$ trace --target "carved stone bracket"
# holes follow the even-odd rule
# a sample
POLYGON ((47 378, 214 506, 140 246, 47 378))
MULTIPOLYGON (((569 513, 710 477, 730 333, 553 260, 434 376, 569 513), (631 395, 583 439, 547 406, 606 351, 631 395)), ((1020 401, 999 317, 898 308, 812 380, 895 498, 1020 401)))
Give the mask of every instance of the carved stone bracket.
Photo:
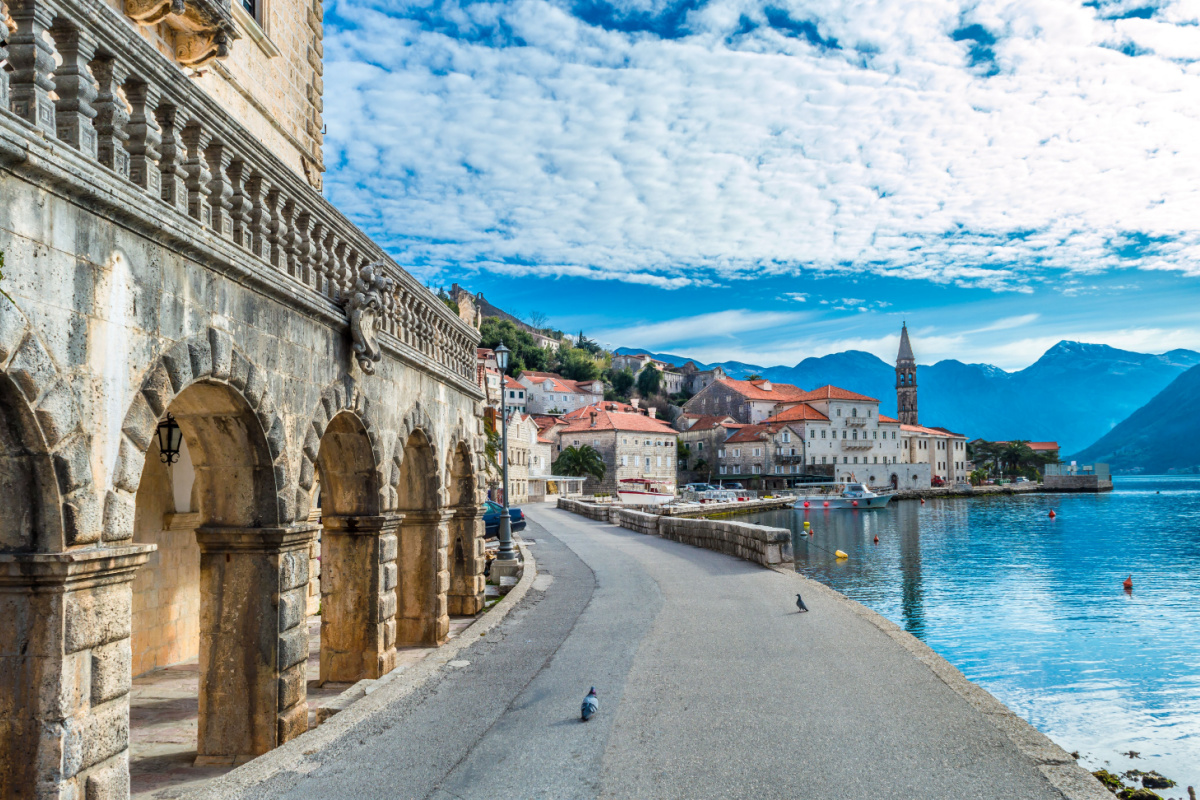
POLYGON ((142 26, 151 26, 163 23, 176 31, 176 59, 183 66, 197 68, 217 58, 228 56, 231 40, 241 38, 234 25, 228 0, 132 0, 125 0, 125 14, 142 26))
POLYGON ((346 309, 349 319, 354 353, 360 367, 365 374, 375 374, 375 362, 381 361, 382 353, 377 340, 377 333, 383 310, 383 295, 393 290, 393 280, 382 275, 383 263, 373 262, 360 267, 353 291, 346 300, 346 309))

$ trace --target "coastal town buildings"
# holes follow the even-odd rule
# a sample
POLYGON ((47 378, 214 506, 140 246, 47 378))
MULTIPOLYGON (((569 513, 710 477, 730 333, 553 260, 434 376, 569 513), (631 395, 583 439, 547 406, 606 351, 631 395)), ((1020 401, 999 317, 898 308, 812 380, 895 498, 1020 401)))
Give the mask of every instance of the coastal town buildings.
POLYGON ((529 501, 528 491, 532 465, 532 459, 537 450, 539 429, 532 417, 520 411, 510 409, 508 421, 508 459, 509 503, 514 505, 529 501))
POLYGON ((531 335, 538 346, 557 352, 562 344, 557 338, 549 336, 513 315, 488 302, 482 292, 473 294, 455 282, 446 294, 451 300, 459 305, 460 315, 465 307, 471 308, 478 319, 487 318, 496 318, 508 321, 531 335))
POLYGON ((730 481, 744 482, 753 481, 763 489, 783 488, 794 484, 800 475, 807 472, 804 459, 805 447, 802 425, 784 422, 740 426, 716 449, 717 467, 714 479, 719 482, 730 481))
POLYGON ((523 414, 527 413, 527 389, 523 384, 509 376, 503 376, 504 384, 504 404, 506 408, 516 410, 523 414))
POLYGON ((678 370, 683 376, 683 390, 690 395, 694 395, 711 383, 719 379, 728 377, 720 365, 703 371, 693 361, 688 361, 678 370))
POLYGON ((568 447, 588 445, 597 450, 605 462, 606 469, 603 481, 588 478, 583 488, 586 493, 614 493, 623 479, 644 478, 660 481, 671 491, 677 483, 676 451, 677 433, 667 422, 643 413, 607 409, 607 402, 574 411, 569 423, 554 431, 556 455, 568 447))
POLYGON ((714 481, 719 472, 720 463, 717 454, 726 440, 737 430, 743 426, 728 415, 703 415, 684 412, 678 416, 673 425, 677 431, 680 448, 687 455, 681 455, 678 466, 679 471, 678 480, 680 484, 714 481))
POLYGON ((498 409, 500 405, 503 377, 497 365, 494 351, 486 348, 477 348, 477 378, 480 388, 485 394, 485 404, 490 407, 498 409))
POLYGON ((604 397, 604 382, 598 379, 590 381, 576 381, 563 378, 558 374, 525 370, 516 381, 525 389, 526 406, 530 414, 549 414, 560 415, 602 401, 604 397))
POLYGON ((895 367, 898 417, 901 424, 918 426, 918 405, 916 371, 917 367, 905 323, 902 326, 901 338, 895 367))

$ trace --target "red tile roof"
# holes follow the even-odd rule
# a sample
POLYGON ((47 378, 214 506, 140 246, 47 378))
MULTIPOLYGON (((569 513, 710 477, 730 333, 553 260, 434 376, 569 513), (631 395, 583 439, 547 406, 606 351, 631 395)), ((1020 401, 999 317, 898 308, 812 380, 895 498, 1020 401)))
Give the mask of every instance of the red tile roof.
POLYGON ((878 421, 881 423, 898 423, 898 420, 882 414, 878 414, 878 421))
POLYGON ((505 384, 506 388, 524 391, 526 387, 515 380, 510 376, 505 376, 505 384))
POLYGON ((714 382, 725 386, 750 400, 765 400, 779 402, 794 400, 803 400, 805 392, 798 387, 788 384, 782 384, 765 381, 746 381, 729 378, 721 378, 714 382), (765 383, 771 386, 769 390, 762 388, 765 383))
MULTIPOLYGON (((582 386, 581 382, 563 378, 559 375, 554 373, 529 371, 525 370, 520 377, 527 378, 536 386, 549 381, 551 390, 559 392, 567 392, 579 394, 596 394, 582 386)), ((590 381, 585 381, 584 383, 590 383, 590 381)))
POLYGON ((765 438, 764 434, 772 430, 772 426, 764 425, 746 425, 729 436, 725 441, 727 443, 733 443, 759 441, 765 438))
POLYGON ((651 418, 640 414, 604 411, 597 411, 595 421, 595 426, 592 427, 590 413, 586 418, 573 420, 561 433, 585 433, 589 431, 610 430, 677 434, 665 421, 651 418))
POLYGON ((811 420, 816 421, 828 421, 828 417, 809 405, 802 403, 790 407, 772 416, 768 417, 767 422, 785 422, 811 420))
MULTIPOLYGON (((1030 441, 1026 443, 1029 448, 1034 451, 1044 451, 1042 452, 1056 451, 1060 449, 1058 443, 1053 441, 1045 442, 1036 442, 1030 441)), ((991 443, 998 445, 1008 445, 1009 441, 997 441, 991 443)))
POLYGON ((636 413, 643 414, 645 410, 640 410, 629 404, 623 403, 616 401, 602 401, 574 410, 563 415, 563 420, 573 420, 587 417, 590 412, 603 410, 608 411, 615 411, 625 413, 636 413))
POLYGON ((943 428, 936 428, 917 425, 913 425, 901 424, 901 430, 905 432, 936 436, 966 438, 961 434, 955 433, 943 428))
POLYGON ((877 399, 845 390, 831 385, 827 385, 804 393, 804 396, 798 399, 806 401, 819 400, 843 400, 865 402, 879 402, 877 399))

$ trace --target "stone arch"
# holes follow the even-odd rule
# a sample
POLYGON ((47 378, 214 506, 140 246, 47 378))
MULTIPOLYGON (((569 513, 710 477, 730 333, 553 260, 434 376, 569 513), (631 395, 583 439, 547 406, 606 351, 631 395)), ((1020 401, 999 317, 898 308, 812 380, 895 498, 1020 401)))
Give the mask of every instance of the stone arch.
POLYGON ((474 615, 483 609, 485 600, 485 579, 483 573, 486 562, 484 551, 485 532, 480 502, 479 459, 465 421, 460 417, 449 447, 445 482, 448 492, 448 507, 454 512, 449 524, 448 570, 449 574, 448 613, 452 615, 474 615))
POLYGON ((447 594, 449 587, 448 521, 454 512, 444 508, 441 469, 433 423, 421 405, 417 404, 408 412, 401 424, 392 463, 397 512, 403 515, 398 538, 398 578, 396 592, 397 645, 422 645, 439 644, 447 638, 449 630, 448 601, 447 594))
POLYGON ((256 420, 264 441, 271 470, 272 498, 259 504, 259 518, 250 522, 263 526, 284 525, 297 519, 295 499, 289 490, 290 472, 287 459, 285 426, 267 387, 267 371, 244 355, 227 333, 210 327, 207 332, 178 342, 156 360, 149 369, 124 418, 111 490, 107 494, 104 513, 106 537, 114 538, 117 531, 128 531, 124 539, 132 535, 135 501, 146 453, 154 439, 157 426, 176 397, 198 383, 220 385, 231 395, 240 399, 256 420))
POLYGON ((328 427, 332 421, 340 415, 353 417, 370 443, 370 450, 375 466, 374 490, 377 494, 375 514, 394 505, 392 486, 386 479, 384 472, 385 460, 381 432, 372 419, 371 402, 359 384, 349 375, 325 388, 305 430, 296 500, 297 518, 307 517, 310 511, 311 493, 316 477, 319 452, 328 427))
MULTIPOLYGON (((0 439, 5 440, 0 450, 0 458, 6 462, 5 473, 22 486, 3 485, 5 498, 35 498, 35 509, 22 509, 14 503, 12 509, 21 519, 0 518, 5 529, 0 552, 60 552, 70 547, 97 543, 102 537, 101 513, 91 466, 91 437, 84 431, 77 397, 69 381, 65 379, 23 312, 7 297, 0 296, 0 429, 0 439)), ((108 535, 103 538, 128 538, 108 535)))
POLYGON ((211 328, 203 334, 177 342, 152 363, 124 418, 112 484, 106 503, 106 526, 159 546, 152 567, 134 578, 132 610, 132 663, 136 672, 149 671, 189 658, 199 658, 198 756, 242 758, 260 754, 303 732, 307 726, 304 674, 308 648, 304 614, 312 526, 294 524, 295 506, 290 484, 284 423, 267 388, 267 372, 246 357, 226 333, 211 328), (169 412, 181 429, 187 456, 170 469, 159 460, 156 428, 169 412), (184 465, 194 472, 190 493, 174 491, 184 465))

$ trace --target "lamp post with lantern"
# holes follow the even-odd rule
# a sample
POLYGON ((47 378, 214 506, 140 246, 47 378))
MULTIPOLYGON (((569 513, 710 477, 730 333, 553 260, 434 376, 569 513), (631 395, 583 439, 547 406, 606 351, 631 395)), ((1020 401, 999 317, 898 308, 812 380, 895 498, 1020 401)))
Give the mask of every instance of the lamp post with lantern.
POLYGON ((509 483, 508 479, 509 453, 507 445, 507 377, 506 372, 509 361, 509 350, 502 342, 494 351, 502 375, 501 390, 501 408, 502 438, 501 447, 503 456, 502 471, 502 510, 499 522, 498 535, 499 547, 496 558, 497 562, 513 564, 518 561, 519 556, 512 539, 510 510, 509 505, 509 483))

